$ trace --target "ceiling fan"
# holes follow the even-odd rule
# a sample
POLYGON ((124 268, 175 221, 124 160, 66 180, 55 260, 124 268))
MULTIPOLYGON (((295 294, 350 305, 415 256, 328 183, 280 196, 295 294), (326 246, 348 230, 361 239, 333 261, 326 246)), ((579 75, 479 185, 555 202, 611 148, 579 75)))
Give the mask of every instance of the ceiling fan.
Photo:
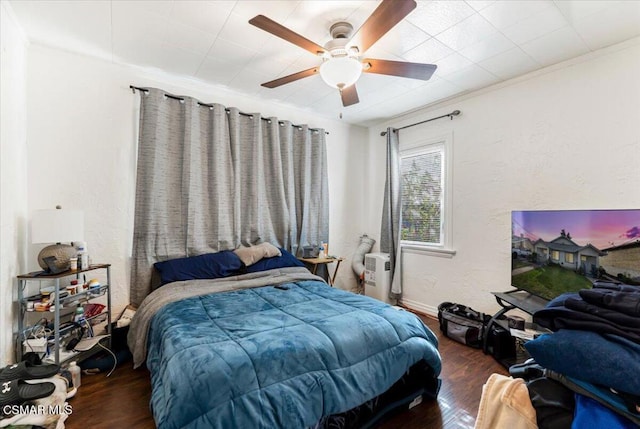
POLYGON ((430 79, 437 67, 436 65, 367 58, 361 59, 361 55, 416 7, 415 0, 383 0, 362 26, 354 34, 352 25, 347 22, 336 22, 330 28, 331 39, 324 47, 304 37, 263 15, 259 15, 251 19, 249 23, 259 28, 321 57, 323 61, 321 65, 261 84, 265 87, 274 88, 319 73, 325 82, 340 91, 342 102, 345 107, 358 103, 359 99, 355 84, 362 72, 379 74, 426 80, 430 79))

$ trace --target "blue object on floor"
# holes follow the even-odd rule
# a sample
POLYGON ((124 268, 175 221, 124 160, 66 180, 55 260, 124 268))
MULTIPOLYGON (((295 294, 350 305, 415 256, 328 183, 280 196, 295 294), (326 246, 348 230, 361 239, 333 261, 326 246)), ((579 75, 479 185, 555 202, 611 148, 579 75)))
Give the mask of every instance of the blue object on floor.
MULTIPOLYGON (((80 362, 80 368, 84 370, 98 369, 101 372, 108 372, 112 370, 114 366, 114 360, 112 355, 105 351, 80 362)), ((132 358, 131 352, 127 349, 115 350, 112 352, 115 354, 117 361, 117 366, 128 361, 132 358)))

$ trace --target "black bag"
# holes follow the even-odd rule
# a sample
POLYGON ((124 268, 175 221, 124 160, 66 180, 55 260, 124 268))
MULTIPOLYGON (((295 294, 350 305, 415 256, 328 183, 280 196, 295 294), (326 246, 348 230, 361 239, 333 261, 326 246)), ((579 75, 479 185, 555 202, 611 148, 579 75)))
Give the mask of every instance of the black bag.
POLYGON ((485 327, 490 318, 489 316, 474 310, 464 305, 448 302, 443 302, 438 307, 438 317, 440 328, 443 334, 449 338, 466 345, 477 348, 482 348, 485 331, 485 327))
POLYGON ((486 353, 488 353, 498 360, 503 359, 511 359, 515 358, 515 338, 511 336, 510 332, 497 323, 493 323, 490 329, 486 332, 487 338, 487 348, 486 353))

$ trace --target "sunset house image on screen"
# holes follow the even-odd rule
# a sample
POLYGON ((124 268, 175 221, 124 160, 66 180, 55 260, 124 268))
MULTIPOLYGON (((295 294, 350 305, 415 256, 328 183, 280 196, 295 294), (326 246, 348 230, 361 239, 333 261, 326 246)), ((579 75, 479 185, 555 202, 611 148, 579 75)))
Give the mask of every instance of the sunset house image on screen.
POLYGON ((586 288, 591 288, 594 281, 608 281, 640 286, 640 210, 561 210, 557 211, 512 211, 511 268, 511 276, 512 286, 550 300, 566 292, 573 292, 586 288))

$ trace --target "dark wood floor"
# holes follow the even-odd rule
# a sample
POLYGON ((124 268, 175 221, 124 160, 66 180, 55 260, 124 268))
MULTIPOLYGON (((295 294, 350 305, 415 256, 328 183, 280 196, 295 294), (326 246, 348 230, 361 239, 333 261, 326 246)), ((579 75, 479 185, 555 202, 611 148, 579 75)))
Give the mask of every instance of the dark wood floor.
MULTIPOLYGON (((492 372, 507 374, 506 370, 491 357, 483 354, 482 351, 461 345, 442 336, 439 331, 437 321, 428 317, 422 317, 429 327, 437 334, 440 341, 439 349, 443 360, 442 387, 437 401, 425 401, 417 407, 393 417, 380 425, 379 429, 393 429, 401 427, 407 429, 429 428, 438 429, 473 428, 481 395, 482 386, 492 372)), ((65 421, 67 429, 104 428, 118 428, 153 429, 155 425, 149 409, 150 395, 151 391, 148 370, 131 370, 131 364, 127 363, 120 367, 108 378, 103 374, 89 376, 83 374, 82 383, 76 396, 68 401, 73 406, 73 414, 65 421)))

